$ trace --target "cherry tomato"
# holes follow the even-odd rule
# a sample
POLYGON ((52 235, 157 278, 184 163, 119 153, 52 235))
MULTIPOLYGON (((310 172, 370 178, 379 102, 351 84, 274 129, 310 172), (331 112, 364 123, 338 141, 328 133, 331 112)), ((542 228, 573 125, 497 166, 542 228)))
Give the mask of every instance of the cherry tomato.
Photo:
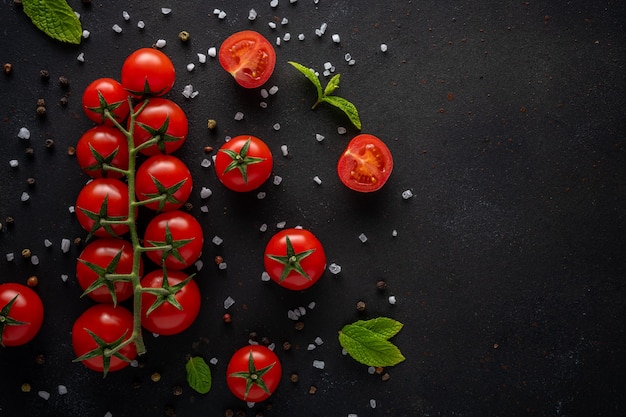
POLYGON ((233 394, 240 399, 249 402, 259 402, 264 400, 274 393, 279 384, 282 374, 282 369, 281 364, 276 354, 268 348, 262 345, 249 345, 241 348, 235 352, 231 358, 227 367, 227 385, 233 394))
POLYGON ((265 248, 264 257, 264 266, 271 279, 286 288, 293 290, 303 290, 314 284, 324 273, 326 266, 326 256, 321 243, 309 230, 292 228, 280 231, 272 237, 265 248))
POLYGON ((113 170, 105 170, 103 166, 111 166, 123 170, 127 170, 129 162, 129 154, 127 140, 123 133, 116 128, 102 125, 98 125, 86 131, 80 138, 76 147, 76 156, 81 169, 88 175, 93 178, 99 178, 103 177, 114 178, 120 178, 124 175, 121 172, 113 170))
POLYGON ((219 50, 219 60, 222 67, 233 76, 236 82, 241 86, 247 88, 255 88, 261 86, 269 79, 273 72, 276 61, 276 53, 271 43, 259 33, 251 30, 245 30, 236 33, 227 38, 222 44, 219 50))
MULTIPOLYGON (((97 302, 108 303, 117 303, 130 298, 133 294, 133 287, 131 281, 112 281, 106 278, 109 274, 130 274, 133 270, 134 251, 131 243, 124 240, 112 238, 101 238, 93 241, 84 248, 78 259, 76 270, 76 277, 85 294, 97 302)), ((143 274, 143 263, 139 257, 139 274, 143 274)))
POLYGON ((146 252, 147 257, 158 265, 164 265, 169 269, 180 270, 188 267, 194 263, 201 255, 204 241, 202 227, 194 217, 187 213, 177 210, 162 213, 156 216, 148 223, 144 236, 144 246, 151 247, 165 245, 171 246, 171 249, 161 250, 150 250, 146 252))
MULTIPOLYGON (((145 155, 169 154, 177 150, 185 142, 188 132, 188 121, 184 112, 177 104, 170 100, 162 98, 152 98, 137 117, 136 116, 133 137, 136 148, 152 138, 157 138, 157 142, 150 146, 141 148, 139 151, 145 155)), ((134 111, 137 111, 142 102, 135 107, 134 111)))
POLYGON ((162 52, 153 48, 141 48, 129 55, 124 62, 121 71, 121 81, 126 90, 136 98, 142 98, 148 96, 162 96, 171 90, 175 80, 175 69, 173 64, 169 57, 162 52))
POLYGON ((127 219, 129 214, 129 203, 128 188, 126 184, 117 179, 99 178, 91 181, 84 186, 79 193, 75 206, 76 216, 80 224, 85 230, 89 232, 89 237, 93 236, 102 237, 120 237, 129 231, 128 225, 120 224, 102 224, 102 220, 116 220, 121 221, 127 219))
POLYGON ((199 288, 191 276, 187 276, 184 272, 175 270, 166 270, 167 280, 164 280, 164 270, 157 270, 147 274, 141 281, 142 288, 164 288, 169 290, 170 294, 159 296, 144 292, 142 298, 141 322, 143 327, 153 333, 161 335, 171 335, 179 333, 187 329, 197 317, 200 310, 201 300, 199 288))
POLYGON ((340 180, 350 189, 361 192, 372 192, 381 188, 389 178, 393 168, 393 161, 391 153, 387 146, 378 138, 369 134, 360 134, 352 139, 338 161, 337 169, 340 180))
POLYGON ((35 291, 24 285, 16 283, 5 283, 0 285, 0 346, 20 346, 32 340, 40 330, 43 321, 44 313, 43 303, 35 291))
POLYGON ((256 137, 248 135, 242 135, 235 137, 224 143, 217 153, 214 165, 219 180, 228 188, 235 191, 242 192, 250 191, 259 187, 268 179, 271 174, 273 166, 273 158, 271 152, 265 143, 260 139, 256 137))
POLYGON ((116 347, 123 341, 131 337, 133 326, 133 316, 128 310, 120 306, 115 307, 111 304, 97 304, 84 311, 74 322, 72 330, 72 344, 76 357, 76 361, 81 361, 87 368, 97 371, 106 373, 124 368, 137 356, 136 346, 132 343, 122 347, 118 354, 107 358, 103 358, 103 352, 116 347))
POLYGON ((187 166, 179 159, 173 156, 167 155, 154 155, 143 162, 137 170, 135 178, 135 189, 136 195, 139 201, 143 201, 160 197, 162 200, 145 204, 146 207, 156 211, 168 211, 180 208, 188 199, 192 191, 192 179, 191 174, 187 166))
POLYGON ((106 117, 105 113, 108 112, 117 122, 121 123, 129 116, 130 106, 128 100, 129 94, 123 86, 116 80, 109 78, 99 78, 88 85, 83 94, 82 99, 83 110, 88 118, 93 121, 100 124, 113 125, 112 121, 106 117))

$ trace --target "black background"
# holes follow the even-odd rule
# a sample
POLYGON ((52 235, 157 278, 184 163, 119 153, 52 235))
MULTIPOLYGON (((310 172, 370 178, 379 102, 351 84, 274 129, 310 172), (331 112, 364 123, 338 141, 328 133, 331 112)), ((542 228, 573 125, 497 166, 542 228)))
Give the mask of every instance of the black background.
POLYGON ((90 7, 70 0, 91 36, 78 46, 60 44, 37 30, 19 7, 6 0, 0 12, 0 61, 13 63, 11 76, 0 75, 0 221, 11 215, 16 223, 0 232, 0 282, 22 282, 36 274, 47 315, 39 335, 25 347, 0 349, 0 416, 16 416, 156 416, 172 410, 179 416, 220 416, 228 408, 271 416, 505 416, 615 416, 624 414, 624 284, 626 140, 624 7, 622 1, 345 1, 282 0, 274 10, 264 1, 93 1, 90 7), (96 77, 119 78, 122 61, 131 51, 162 39, 177 70, 177 82, 168 96, 183 107, 190 121, 190 138, 176 155, 188 163, 195 180, 192 211, 205 228, 204 266, 196 278, 204 299, 199 319, 183 335, 155 338, 146 334, 147 354, 140 359, 141 366, 102 376, 73 361, 69 332, 74 319, 92 303, 83 298, 73 276, 78 247, 62 254, 60 240, 86 236, 69 210, 86 178, 66 151, 91 125, 80 109, 81 91, 96 77), (385 140, 394 155, 394 173, 384 189, 372 195, 359 195, 345 188, 335 175, 336 160, 355 131, 341 113, 327 107, 310 110, 316 92, 287 62, 291 59, 320 70, 330 60, 343 77, 338 94, 357 104, 365 131, 385 140), (338 276, 328 273, 311 289, 296 294, 261 280, 263 248, 281 221, 311 229, 323 243, 329 260, 343 266, 338 276), (201 168, 205 146, 219 147, 226 135, 253 134, 267 141, 275 156, 274 173, 284 178, 280 185, 264 184, 265 199, 230 192, 218 183, 213 168, 201 168), (251 27, 272 40, 289 32, 293 38, 277 47, 278 66, 266 87, 280 87, 263 110, 259 90, 243 91, 213 58, 199 65, 196 54, 218 45, 231 33, 251 27), (250 408, 227 392, 224 373, 231 353, 247 343, 251 331, 275 343, 284 368, 283 382, 269 401, 250 408), (336 331, 351 321, 385 315, 406 325, 394 339, 408 360, 386 371, 392 377, 386 382, 340 352, 336 331), (184 366, 187 354, 219 359, 212 367, 214 388, 206 395, 195 394, 186 384, 184 366), (286 311, 317 302, 304 318, 305 328, 297 332, 286 311), (222 323, 224 298, 234 297, 232 324, 222 323), (38 118, 35 112, 38 97, 48 102, 48 117, 38 118), (28 247, 41 259, 37 267, 19 256, 28 247), (200 93, 195 99, 185 99, 180 92, 187 83, 200 93), (229 268, 221 272, 213 263, 214 256, 222 255, 229 268), (28 142, 16 137, 21 126, 32 131, 28 142), (189 31, 192 39, 185 45, 176 38, 181 30, 189 31), (311 352, 306 347, 319 335, 325 343, 311 352), (327 33, 319 39, 313 31, 327 21, 327 33), (214 191, 208 200, 199 199, 203 185, 214 191), (218 120, 217 132, 207 131, 207 118, 218 120), (375 290, 379 278, 389 282, 385 293, 375 290), (69 91, 58 86, 58 76, 69 78, 69 91), (325 370, 312 368, 313 359, 325 360, 325 370), (246 17, 253 6, 260 16, 252 23, 246 17), (212 14, 215 7, 228 13, 222 21, 212 14), (50 82, 40 81, 40 69, 50 71, 50 82), (366 312, 357 313, 355 302, 366 301, 366 312), (295 346, 289 353, 279 349, 285 340, 295 346), (149 377, 156 370, 163 376, 156 384, 149 377), (219 247, 210 242, 214 235, 225 239, 219 247), (37 396, 38 390, 52 393, 48 401, 37 396), (31 393, 20 392, 23 382, 31 383, 31 393), (168 17, 160 13, 162 5, 174 9, 168 17), (403 200, 403 190, 412 190, 414 198, 403 200), (54 139, 54 149, 44 148, 45 139, 54 139), (57 104, 64 95, 70 100, 66 108, 57 104), (67 395, 57 394, 59 384, 67 386, 67 395), (33 188, 25 184, 29 176, 38 180, 33 188), (279 150, 284 143, 290 148, 287 158, 279 150), (341 36, 341 44, 331 42, 333 32, 341 36), (172 395, 175 386, 183 387, 182 396, 172 395), (124 29, 119 35, 110 28, 116 23, 124 29), (46 357, 44 365, 34 361, 39 353, 46 357), (296 384, 288 380, 294 371, 300 376, 296 384), (29 192, 30 201, 19 201, 23 191, 29 192), (13 252, 16 260, 8 263, 4 254, 13 252), (239 110, 246 116, 240 122, 233 119, 239 110), (189 62, 197 63, 193 73, 185 69, 189 62), (30 158, 24 152, 29 145, 36 153, 30 158), (363 232, 369 239, 364 245, 357 237, 363 232), (388 304, 389 295, 397 296, 397 305, 388 304), (268 21, 278 21, 278 29, 269 29, 268 21), (357 61, 348 67, 346 52, 357 61), (380 51, 381 42, 389 45, 387 54, 380 51))

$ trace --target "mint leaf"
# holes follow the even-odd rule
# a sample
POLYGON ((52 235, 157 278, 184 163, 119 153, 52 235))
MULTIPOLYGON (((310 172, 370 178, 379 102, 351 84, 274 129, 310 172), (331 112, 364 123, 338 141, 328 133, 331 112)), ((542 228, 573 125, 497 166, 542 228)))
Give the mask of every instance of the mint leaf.
POLYGON ((201 394, 205 394, 210 391, 212 384, 211 372, 209 367, 202 357, 192 357, 187 361, 186 365, 187 381, 190 387, 201 394))
POLYGON ((392 343, 388 339, 397 334, 403 325, 392 319, 382 317, 365 321, 361 320, 343 327, 339 334, 339 340, 340 344, 352 358, 359 362, 368 366, 382 367, 393 366, 405 360, 405 358, 397 347, 392 343))
POLYGON ((338 108, 344 112, 348 117, 352 123, 357 129, 361 130, 361 123, 358 111, 354 104, 345 99, 341 97, 332 95, 333 96, 324 96, 322 100, 323 101, 332 105, 338 108))
POLYGON ((80 44, 82 35, 82 26, 78 18, 72 9, 65 0, 22 0, 23 8, 24 12, 31 20, 35 26, 52 38, 60 41, 75 44, 80 44))
POLYGON ((318 101, 323 96, 321 83, 320 83, 319 79, 313 70, 301 64, 292 61, 288 61, 288 63, 295 67, 299 71, 308 79, 313 83, 316 88, 318 96, 318 101))

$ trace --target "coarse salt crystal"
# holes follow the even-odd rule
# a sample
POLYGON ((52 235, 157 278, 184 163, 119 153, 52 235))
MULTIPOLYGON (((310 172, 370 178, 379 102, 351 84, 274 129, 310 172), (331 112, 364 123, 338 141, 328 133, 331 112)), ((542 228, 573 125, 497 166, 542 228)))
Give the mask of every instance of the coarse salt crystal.
POLYGON ((298 38, 301 42, 302 41, 305 39, 305 35, 302 33, 301 32, 298 36, 298 38))
POLYGON ((358 417, 358 415, 354 413, 350 413, 349 412, 348 417, 358 417))
POLYGON ((228 309, 233 305, 235 304, 235 300, 232 297, 228 296, 224 301, 224 309, 228 309))
POLYGON ((323 344, 324 343, 322 339, 320 338, 322 337, 316 337, 314 341, 315 344, 318 345, 318 346, 323 344))
POLYGON ((314 176, 316 177, 313 177, 314 182, 316 182, 316 184, 321 185, 322 183, 322 181, 319 176, 314 176))
POLYGON ((255 9, 251 9, 249 10, 248 19, 252 21, 256 19, 258 15, 258 14, 255 9))
POLYGON ((263 273, 261 275, 261 279, 262 281, 267 282, 271 279, 269 274, 265 271, 263 271, 263 273))
POLYGON ((324 369, 325 367, 325 362, 320 360, 314 360, 313 363, 313 367, 317 368, 318 369, 324 369))
POLYGON ((201 161, 201 163, 200 165, 205 168, 207 168, 211 166, 211 161, 212 160, 205 158, 201 161))
POLYGON ((15 258, 15 257, 14 253, 6 253, 6 255, 5 256, 7 261, 10 262, 14 260, 15 258))
POLYGON ((206 63, 207 59, 207 56, 205 54, 201 53, 197 53, 197 55, 199 63, 203 64, 206 63))
POLYGON ((165 47, 167 43, 165 39, 158 39, 155 44, 155 45, 157 48, 161 48, 165 47))
POLYGON ((345 61, 348 62, 352 59, 352 57, 350 53, 346 53, 344 56, 345 61))
POLYGON ((326 138, 322 135, 318 133, 318 134, 315 135, 315 137, 316 141, 321 142, 326 138))
POLYGON ((197 271, 198 271, 202 270, 203 266, 203 262, 202 260, 198 260, 194 263, 194 267, 195 266, 197 271))
POLYGON ((324 34, 326 32, 328 25, 325 21, 324 24, 323 22, 319 29, 322 34, 324 34))
POLYGON ((413 197, 413 194, 411 190, 406 190, 401 193, 403 199, 407 200, 413 197))
POLYGON ((50 397, 50 393, 46 391, 38 391, 38 396, 45 400, 49 400, 50 397))
POLYGON ((282 177, 277 175, 275 175, 273 179, 273 184, 276 185, 280 185, 282 181, 282 177))
POLYGON ((221 262, 220 264, 219 262, 218 269, 222 270, 226 270, 227 268, 227 263, 225 262, 221 262))
POLYGON ((113 414, 111 412, 107 411, 107 413, 105 413, 104 417, 113 417, 113 414))
POLYGON ((277 26, 275 22, 269 22, 268 25, 271 29, 275 29, 277 26))
POLYGON ((75 207, 73 206, 69 206, 68 209, 69 213, 75 213, 75 207))
POLYGON ((216 8, 213 10, 213 14, 216 15, 220 15, 218 14, 222 11, 220 9, 216 8))
POLYGON ((83 38, 85 39, 89 38, 90 34, 91 33, 87 30, 83 30, 82 35, 83 38))
POLYGON ((34 265, 38 265, 39 263, 39 259, 37 255, 32 255, 30 259, 31 260, 31 264, 34 265))
POLYGON ((297 0, 290 0, 290 4, 293 4, 297 2, 297 0))
POLYGON ((389 296, 388 299, 389 304, 394 305, 395 305, 397 301, 396 297, 392 295, 393 296, 389 296))
POLYGON ((316 347, 316 345, 314 344, 310 344, 306 347, 308 348, 306 349, 310 351, 315 349, 316 347))
POLYGON ((120 33, 122 32, 122 28, 117 24, 115 24, 112 26, 112 30, 116 32, 116 33, 120 33))
POLYGON ((250 401, 246 402, 246 403, 248 407, 249 408, 251 409, 252 407, 253 409, 256 403, 255 402, 251 402, 250 401))
POLYGON ((335 275, 340 273, 342 269, 341 266, 335 263, 331 263, 328 268, 331 273, 335 275))
POLYGON ((22 202, 25 202, 29 200, 30 199, 30 195, 26 192, 22 192, 22 193, 20 198, 22 202))
POLYGON ((214 357, 210 359, 209 362, 210 364, 215 365, 218 363, 218 359, 215 357, 214 357))
POLYGON ((340 35, 338 34, 333 34, 332 37, 332 41, 336 43, 340 43, 340 35))
POLYGON ((286 221, 281 221, 276 224, 276 227, 279 229, 283 229, 286 225, 286 221))
POLYGON ((44 246, 47 248, 52 246, 52 242, 49 239, 45 239, 44 242, 44 246))
POLYGON ((68 278, 69 280, 69 275, 65 274, 61 274, 61 279, 63 282, 67 282, 68 278))
POLYGON ((358 237, 361 242, 364 243, 368 240, 367 236, 363 233, 361 233, 358 237))
POLYGON ((202 205, 200 208, 201 212, 204 213, 208 213, 209 209, 207 205, 202 205))
POLYGON ((261 88, 260 94, 262 98, 267 98, 269 97, 269 93, 267 89, 263 88, 262 90, 261 88))
POLYGON ((274 95, 278 92, 279 88, 278 86, 273 86, 268 90, 270 91, 268 91, 270 95, 274 95))
POLYGON ((191 99, 192 97, 192 99, 196 97, 199 93, 197 90, 195 91, 193 91, 190 96, 191 99))
POLYGON ((216 57, 217 53, 217 51, 216 47, 210 47, 209 49, 208 47, 207 54, 211 57, 216 57))
POLYGON ((212 190, 206 187, 202 187, 200 193, 200 197, 201 199, 205 199, 211 196, 212 194, 212 190))
POLYGON ((317 304, 313 301, 309 303, 308 306, 309 309, 314 309, 316 305, 317 304))
POLYGON ((347 131, 348 130, 344 127, 341 126, 337 128, 337 130, 338 134, 342 135, 346 133, 347 131))
POLYGON ((162 8, 161 9, 162 14, 167 15, 171 13, 172 9, 170 8, 164 8, 166 7, 162 8))
POLYGON ((11 168, 15 168, 19 166, 19 164, 18 160, 14 159, 13 159, 9 161, 9 164, 11 168))
POLYGON ((276 347, 276 344, 272 342, 273 343, 271 343, 267 346, 269 350, 274 351, 276 347))
POLYGON ((239 121, 243 119, 244 117, 244 113, 240 112, 237 112, 234 117, 235 120, 239 121))
POLYGON ((130 19, 130 15, 127 11, 123 11, 122 14, 124 20, 128 21, 130 19))
POLYGON ((281 148, 281 152, 283 156, 287 156, 288 154, 288 149, 287 145, 283 144, 282 146, 281 144, 280 150, 281 148))
POLYGON ((261 191, 257 193, 257 199, 259 199, 260 200, 265 198, 266 197, 266 193, 261 191))
POLYGON ((76 59, 80 62, 84 62, 85 61, 84 54, 82 51, 81 54, 80 52, 76 59))
POLYGON ((61 250, 63 253, 67 253, 69 251, 71 242, 70 241, 69 239, 65 238, 64 237, 61 241, 61 250))
POLYGON ((276 45, 279 46, 280 46, 281 42, 281 38, 279 36, 277 37, 276 38, 276 45))
POLYGON ((351 66, 355 65, 356 62, 355 59, 352 59, 348 61, 348 65, 351 66))
POLYGON ((288 32, 283 35, 283 39, 286 43, 287 42, 291 39, 291 34, 288 32))
POLYGON ((59 395, 64 395, 68 393, 67 387, 64 385, 58 385, 57 390, 59 395))
POLYGON ((281 21, 281 25, 287 25, 289 21, 288 18, 284 17, 283 18, 281 21))
POLYGON ((392 232, 392 237, 397 237, 398 235, 398 233, 396 229, 395 228, 392 232))
POLYGON ((21 127, 17 135, 18 138, 27 140, 28 139, 29 139, 31 135, 29 130, 25 127, 21 127))
POLYGON ((376 400, 374 399, 370 399, 369 403, 371 408, 376 408, 377 404, 376 400))
POLYGON ((268 106, 267 102, 263 101, 262 100, 259 104, 260 107, 265 109, 265 108, 269 107, 268 106))
POLYGON ((141 20, 137 22, 137 27, 140 29, 144 29, 145 27, 145 22, 142 20, 141 20))
MULTIPOLYGON (((280 123, 276 123, 273 125, 273 129, 277 131, 280 130, 281 126, 280 123)), ((281 149, 282 151, 282 148, 281 149)))
POLYGON ((193 91, 193 86, 190 84, 186 85, 185 85, 182 92, 182 95, 187 98, 190 98, 193 91))
POLYGON ((384 44, 384 43, 380 45, 380 49, 383 53, 387 52, 388 48, 387 44, 384 44))
POLYGON ((296 321, 299 319, 299 315, 293 310, 289 310, 287 313, 288 318, 291 320, 296 321))
POLYGON ((369 368, 368 366, 368 373, 373 375, 376 371, 376 368, 374 366, 370 366, 369 368))
POLYGON ((266 223, 264 223, 259 227, 259 231, 263 232, 267 231, 268 227, 266 223))
POLYGON ((270 7, 275 8, 278 6, 279 2, 278 0, 271 0, 270 3, 270 7))
POLYGON ((194 70, 195 68, 195 64, 191 63, 190 63, 188 64, 187 64, 186 68, 188 72, 190 72, 194 70))
POLYGON ((223 243, 223 239, 217 235, 213 237, 212 242, 214 244, 219 246, 220 245, 223 243))
POLYGON ((218 15, 219 20, 220 19, 224 19, 227 15, 226 12, 222 10, 218 15))

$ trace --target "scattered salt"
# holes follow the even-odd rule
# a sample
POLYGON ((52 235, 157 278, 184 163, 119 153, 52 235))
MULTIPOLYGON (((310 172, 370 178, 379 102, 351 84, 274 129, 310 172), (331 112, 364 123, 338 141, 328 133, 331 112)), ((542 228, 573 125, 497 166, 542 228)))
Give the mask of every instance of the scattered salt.
POLYGON ((44 245, 47 249, 48 248, 52 246, 52 243, 49 239, 45 239, 44 241, 44 245))
POLYGON ((142 20, 141 20, 137 22, 137 26, 140 30, 141 29, 145 28, 145 22, 142 20))
POLYGON ((166 41, 165 39, 158 39, 155 44, 155 45, 157 48, 161 48, 165 47, 167 42, 166 41))
POLYGON ((319 29, 322 35, 323 34, 326 32, 328 25, 325 21, 324 24, 323 22, 319 29))
MULTIPOLYGON (((280 123, 276 123, 273 125, 273 129, 277 131, 280 130, 281 126, 280 123)), ((283 150, 284 157, 285 155, 286 157, 286 155, 283 150)), ((282 151, 282 146, 281 149, 282 151)))
POLYGON ((193 91, 190 96, 191 99, 192 97, 192 99, 196 97, 199 93, 197 90, 195 91, 193 91))
POLYGON ((91 33, 87 30, 83 30, 82 35, 83 38, 85 39, 89 38, 90 34, 91 33))
POLYGON ((407 200, 413 197, 413 194, 411 190, 406 190, 402 192, 402 198, 406 200, 407 200))
POLYGON ((319 185, 323 184, 322 183, 322 181, 319 176, 315 176, 314 178, 313 176, 313 180, 319 185))
POLYGON ((210 47, 207 52, 210 57, 216 57, 217 55, 217 51, 216 47, 210 47))
POLYGON ((209 361, 210 364, 215 365, 218 363, 218 359, 216 357, 212 357, 209 361))
POLYGON ((267 89, 263 88, 262 90, 261 88, 260 94, 262 98, 267 98, 269 97, 269 93, 267 89))
POLYGON ((199 63, 203 64, 206 63, 207 59, 207 57, 206 55, 201 53, 197 53, 197 55, 199 63))
POLYGON ((288 149, 287 145, 283 144, 282 146, 281 144, 280 150, 281 148, 281 152, 283 156, 287 156, 288 154, 288 149))
POLYGON ((371 408, 373 409, 376 408, 377 404, 376 400, 374 399, 370 399, 369 403, 371 408))
POLYGON ((193 93, 193 87, 190 83, 183 88, 182 95, 187 98, 190 98, 192 93, 193 93))
POLYGON ((275 85, 271 87, 268 92, 269 92, 270 95, 274 95, 278 92, 279 88, 279 87, 275 85))
POLYGON ((301 42, 302 41, 305 39, 305 35, 302 33, 301 32, 298 36, 298 38, 301 42))
POLYGON ((319 142, 322 142, 325 138, 324 136, 318 133, 318 134, 315 135, 315 139, 319 142))
POLYGON ((320 360, 314 360, 313 363, 313 367, 317 368, 318 369, 324 369, 325 365, 325 362, 320 360))
POLYGON ((388 300, 389 304, 394 305, 395 305, 397 300, 396 301, 396 297, 392 295, 393 296, 389 296, 388 300))
POLYGON ((45 400, 49 400, 50 396, 50 393, 46 391, 39 391, 38 393, 39 397, 43 398, 45 400))
POLYGON ((248 16, 248 19, 252 21, 256 19, 258 15, 258 14, 255 9, 250 9, 248 16))
POLYGON ((70 241, 69 239, 65 238, 64 237, 61 241, 61 250, 63 253, 67 253, 69 251, 71 242, 70 241))
POLYGON ((388 46, 384 43, 380 45, 380 49, 383 53, 387 52, 388 48, 388 46))
POLYGON ((198 271, 202 270, 203 266, 203 262, 202 260, 198 260, 194 263, 194 267, 195 266, 197 271, 198 271))
POLYGON ((287 25, 289 21, 288 18, 284 17, 283 18, 281 21, 281 25, 287 25))
POLYGON ((352 59, 352 57, 350 53, 346 53, 344 56, 345 61, 348 62, 352 59))
POLYGON ((355 59, 352 59, 348 61, 348 65, 351 66, 355 65, 356 62, 355 59))
POLYGON ((123 11, 122 14, 124 20, 128 21, 130 19, 130 15, 127 11, 123 11))
POLYGON ((162 14, 167 15, 171 13, 172 9, 170 8, 164 8, 166 7, 162 8, 161 9, 162 14))
POLYGON ((80 62, 84 62, 85 61, 84 54, 82 51, 81 54, 80 52, 76 59, 80 62))
POLYGON ((213 14, 216 15, 220 15, 218 14, 222 11, 220 9, 216 8, 213 10, 213 14))
POLYGON ((392 237, 397 237, 398 235, 398 233, 396 229, 395 228, 392 232, 392 237))
POLYGON ((277 26, 275 22, 269 22, 268 25, 271 29, 275 29, 277 26))
POLYGON ((260 200, 265 198, 266 197, 266 193, 261 191, 257 193, 257 199, 259 199, 260 200))
POLYGON ((237 112, 234 117, 235 120, 239 121, 243 119, 244 117, 244 113, 240 112, 237 112))
POLYGON ((361 233, 358 237, 361 242, 364 243, 368 240, 367 236, 363 233, 361 233))
POLYGON ((342 135, 346 133, 347 131, 348 130, 344 127, 341 126, 337 128, 337 130, 338 134, 342 135))
POLYGON ((63 282, 67 282, 68 278, 69 280, 69 275, 65 274, 63 274, 61 275, 61 279, 63 282))
POLYGON ((270 279, 271 279, 269 275, 265 270, 261 275, 261 280, 265 282, 270 281, 270 279))
POLYGON ((331 263, 328 268, 331 273, 335 275, 340 273, 342 269, 341 266, 335 263, 331 263))
POLYGON ((283 35, 283 39, 286 43, 287 42, 291 39, 291 34, 288 32, 283 35))
POLYGON ((288 318, 291 320, 296 321, 298 320, 300 316, 293 310, 289 310, 287 313, 288 318))
POLYGON ((195 68, 195 64, 191 63, 190 63, 188 64, 187 64, 186 68, 188 72, 190 72, 194 70, 195 68))
POLYGON ((222 270, 226 270, 227 268, 227 263, 225 262, 221 262, 218 266, 219 269, 222 270))
POLYGON ((373 375, 376 371, 376 368, 374 366, 370 366, 369 368, 368 366, 368 373, 373 375))
POLYGON ((22 192, 22 193, 20 198, 22 202, 25 202, 29 200, 30 199, 30 195, 26 192, 22 192))
POLYGON ((201 163, 200 165, 205 168, 207 168, 211 166, 211 161, 212 160, 205 158, 201 161, 201 163))
POLYGON ((263 232, 267 231, 268 226, 266 225, 268 224, 264 223, 259 227, 259 231, 263 232))
POLYGON ((202 187, 200 193, 200 197, 201 199, 205 199, 211 196, 212 194, 212 190, 206 187, 202 187))
POLYGON ((14 260, 15 258, 15 257, 14 253, 6 253, 6 255, 5 256, 7 261, 10 262, 14 260))
POLYGON ((32 255, 30 259, 32 265, 38 265, 40 263, 39 259, 37 255, 32 255))
POLYGON ((308 305, 309 310, 310 309, 314 309, 316 305, 317 304, 313 301, 314 302, 310 302, 308 305))
POLYGON ((18 138, 27 140, 28 139, 29 139, 31 135, 29 130, 25 127, 21 127, 17 135, 18 138))
POLYGON ((213 237, 212 242, 214 244, 219 246, 220 245, 223 243, 223 239, 217 235, 213 237))
POLYGON ((69 213, 75 213, 75 207, 73 206, 69 206, 68 209, 69 213))
POLYGON ((332 37, 332 41, 335 43, 340 43, 340 35, 338 34, 333 34, 332 37))
POLYGON ((66 395, 68 392, 67 387, 63 385, 58 385, 57 390, 59 395, 66 395))
POLYGON ((208 206, 204 205, 203 204, 200 208, 201 212, 204 213, 208 213, 209 209, 208 210, 208 206))
POLYGON ((281 221, 276 224, 276 226, 278 229, 282 229, 286 226, 286 222, 285 221, 281 221))
POLYGON ((229 309, 231 306, 235 304, 235 300, 232 297, 228 296, 224 301, 224 307, 225 309, 229 309))
POLYGON ((281 42, 281 38, 279 36, 277 37, 276 38, 276 45, 279 46, 280 46, 281 42))
POLYGON ((116 33, 120 33, 122 32, 122 28, 117 24, 115 24, 112 26, 112 30, 116 32, 116 33))
POLYGON ((275 185, 279 185, 282 181, 282 177, 277 175, 275 175, 273 179, 273 184, 275 185))
POLYGON ((15 168, 19 166, 19 164, 18 160, 14 159, 13 159, 9 161, 9 164, 11 168, 15 168))
POLYGON ((322 337, 316 337, 314 341, 317 346, 318 344, 318 346, 323 344, 324 343, 322 339, 320 338, 322 337))
POLYGON ((275 8, 278 6, 279 1, 277 0, 271 0, 270 3, 270 7, 275 8))
POLYGON ((310 351, 315 349, 316 347, 316 345, 314 344, 310 344, 306 347, 308 348, 306 349, 310 351))
POLYGON ((261 101, 259 104, 260 107, 263 108, 267 108, 268 106, 267 102, 261 101))
POLYGON ((221 21, 222 20, 227 16, 226 12, 222 10, 218 15, 218 17, 221 21))

